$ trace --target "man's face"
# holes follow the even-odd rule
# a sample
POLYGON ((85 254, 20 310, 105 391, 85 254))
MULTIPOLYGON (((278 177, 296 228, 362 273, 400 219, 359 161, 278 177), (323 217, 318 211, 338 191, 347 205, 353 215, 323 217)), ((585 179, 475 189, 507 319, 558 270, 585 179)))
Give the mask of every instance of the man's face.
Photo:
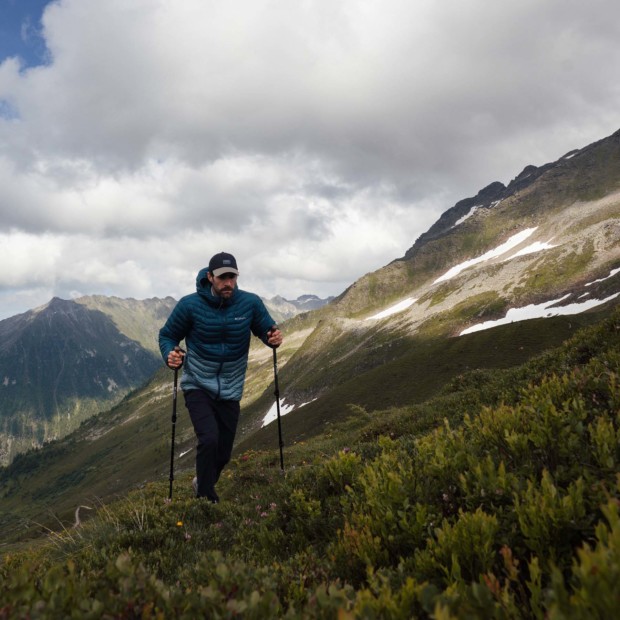
POLYGON ((237 279, 237 274, 229 273, 225 273, 219 276, 214 276, 210 273, 208 273, 208 278, 212 285, 215 294, 225 299, 230 298, 233 294, 237 279))

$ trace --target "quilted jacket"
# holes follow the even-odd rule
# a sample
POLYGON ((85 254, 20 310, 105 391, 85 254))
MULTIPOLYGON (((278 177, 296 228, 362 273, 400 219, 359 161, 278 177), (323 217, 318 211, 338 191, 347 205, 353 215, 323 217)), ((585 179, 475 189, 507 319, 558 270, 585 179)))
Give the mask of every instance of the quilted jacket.
POLYGON ((235 288, 232 298, 226 299, 213 295, 206 268, 199 272, 196 281, 197 292, 182 298, 177 304, 159 333, 159 346, 164 362, 175 346, 185 339, 186 351, 180 385, 184 391, 199 388, 207 391, 213 398, 221 400, 241 400, 247 367, 251 333, 267 344, 267 333, 275 324, 260 298, 255 294, 235 288))

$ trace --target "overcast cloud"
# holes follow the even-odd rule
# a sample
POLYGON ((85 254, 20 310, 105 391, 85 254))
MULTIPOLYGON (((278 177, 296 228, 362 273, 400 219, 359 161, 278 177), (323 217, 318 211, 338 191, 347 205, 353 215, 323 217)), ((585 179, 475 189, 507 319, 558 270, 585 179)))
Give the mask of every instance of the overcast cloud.
POLYGON ((541 165, 620 129, 620 6, 616 0, 508 0, 492 3, 481 0, 225 0, 61 0, 46 6, 40 25, 26 15, 20 25, 23 41, 47 49, 45 63, 37 66, 13 54, 0 59, 0 319, 46 303, 50 298, 97 294, 140 298, 171 295, 177 298, 193 290, 196 273, 216 251, 226 250, 238 256, 241 287, 265 296, 336 295, 361 276, 399 257, 453 204, 497 180, 507 183, 529 164, 541 165))

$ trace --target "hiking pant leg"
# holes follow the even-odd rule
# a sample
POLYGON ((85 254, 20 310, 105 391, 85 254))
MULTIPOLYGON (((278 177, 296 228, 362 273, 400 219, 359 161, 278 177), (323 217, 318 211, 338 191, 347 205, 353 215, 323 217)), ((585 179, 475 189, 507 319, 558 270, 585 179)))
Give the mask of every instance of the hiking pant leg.
POLYGON ((197 497, 206 497, 211 501, 218 501, 218 497, 215 491, 215 484, 217 480, 217 456, 219 441, 219 430, 216 416, 215 401, 209 397, 207 393, 201 390, 190 390, 184 394, 186 406, 189 412, 197 439, 196 456, 196 473, 198 485, 197 497))
POLYGON ((218 426, 219 430, 219 439, 216 463, 216 481, 218 480, 221 473, 226 464, 230 461, 240 412, 240 405, 238 401, 217 401, 216 405, 218 426))
POLYGON ((185 403, 191 418, 198 442, 196 456, 196 471, 198 486, 197 497, 206 497, 212 501, 219 501, 218 495, 215 490, 215 485, 224 467, 230 460, 236 432, 240 410, 239 401, 217 401, 201 390, 190 390, 185 393, 185 403))

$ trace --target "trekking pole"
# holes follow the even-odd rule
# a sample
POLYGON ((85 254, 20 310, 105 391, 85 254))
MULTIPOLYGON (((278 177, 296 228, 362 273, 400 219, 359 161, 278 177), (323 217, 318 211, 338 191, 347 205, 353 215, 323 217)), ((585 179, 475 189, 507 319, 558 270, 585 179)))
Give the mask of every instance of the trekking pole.
POLYGON ((280 466, 282 471, 284 472, 283 447, 284 446, 282 437, 281 420, 279 397, 278 373, 277 358, 276 348, 273 348, 274 379, 275 383, 275 392, 274 392, 276 400, 277 415, 278 429, 279 440, 280 460, 280 466))
MULTIPOLYGON (((182 364, 174 370, 173 397, 172 420, 172 432, 171 445, 170 464, 169 487, 169 495, 168 500, 171 501, 172 497, 174 474, 174 456, 175 434, 177 415, 176 411, 177 409, 177 399, 178 371, 182 364)), ((176 346, 174 351, 183 352, 183 350, 178 346, 176 346)))

